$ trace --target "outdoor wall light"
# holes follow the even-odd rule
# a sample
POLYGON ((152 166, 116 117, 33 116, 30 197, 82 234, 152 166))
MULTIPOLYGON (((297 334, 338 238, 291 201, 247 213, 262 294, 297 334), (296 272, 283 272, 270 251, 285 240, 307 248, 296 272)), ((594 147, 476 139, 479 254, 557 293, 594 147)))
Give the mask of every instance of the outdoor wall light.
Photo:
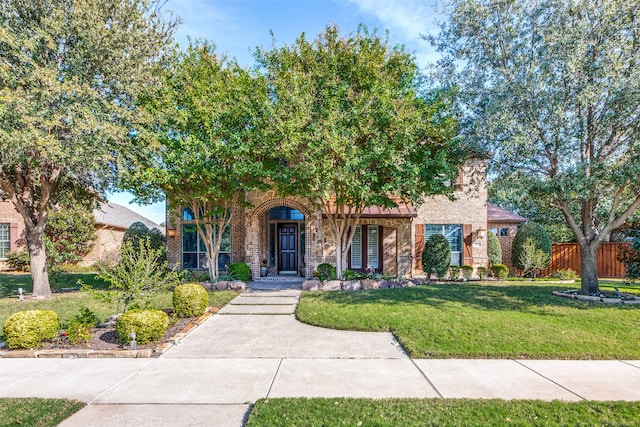
POLYGON ((485 229, 481 227, 482 228, 480 228, 476 230, 476 234, 477 238, 484 238, 486 234, 486 229, 485 229))
POLYGON ((176 229, 174 228, 168 228, 167 231, 167 237, 175 237, 176 235, 176 229))

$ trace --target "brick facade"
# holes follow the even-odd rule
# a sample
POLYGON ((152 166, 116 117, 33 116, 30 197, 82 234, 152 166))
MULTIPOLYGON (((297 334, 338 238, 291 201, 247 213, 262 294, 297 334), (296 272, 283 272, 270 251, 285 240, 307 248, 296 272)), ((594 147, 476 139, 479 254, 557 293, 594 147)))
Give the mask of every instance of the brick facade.
MULTIPOLYGON (((25 231, 24 222, 21 215, 17 211, 14 206, 10 201, 0 201, 0 223, 9 225, 10 251, 13 252, 18 250, 25 249, 24 235, 25 231)), ((0 271, 8 268, 5 260, 0 259, 0 271)))
MULTIPOLYGON (((468 252, 465 256, 465 264, 476 266, 487 266, 487 194, 484 162, 476 161, 463 169, 460 183, 463 188, 455 193, 456 200, 452 201, 445 197, 431 197, 417 208, 415 217, 385 217, 381 215, 363 218, 358 223, 362 225, 376 225, 380 227, 382 272, 403 277, 424 274, 416 266, 416 243, 415 226, 424 228, 424 224, 462 224, 466 234, 465 241, 468 245, 468 252)), ((269 241, 270 225, 279 223, 268 219, 269 210, 279 206, 286 206, 297 210, 304 214, 304 220, 293 220, 279 221, 297 225, 298 235, 304 230, 304 249, 299 248, 298 271, 303 277, 310 277, 318 264, 326 262, 336 265, 335 241, 330 229, 330 222, 312 202, 299 197, 285 198, 278 196, 275 190, 261 192, 248 192, 247 199, 252 208, 235 210, 231 222, 231 262, 247 262, 254 278, 259 276, 262 261, 269 258, 269 241)), ((168 255, 170 265, 182 266, 182 220, 178 209, 167 214, 168 231, 167 235, 168 255)), ((270 274, 278 273, 276 267, 271 261, 269 267, 270 274)), ((303 239, 299 237, 300 244, 303 239)))

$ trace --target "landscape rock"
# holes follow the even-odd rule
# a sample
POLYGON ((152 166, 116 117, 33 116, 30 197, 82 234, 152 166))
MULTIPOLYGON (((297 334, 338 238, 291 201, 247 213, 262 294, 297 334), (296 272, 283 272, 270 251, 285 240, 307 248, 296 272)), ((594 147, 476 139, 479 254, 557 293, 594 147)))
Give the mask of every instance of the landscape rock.
POLYGON ((379 287, 379 282, 376 281, 371 279, 364 279, 359 283, 361 283, 361 287, 363 290, 378 289, 379 287))
POLYGON ((236 280, 237 281, 228 282, 228 289, 239 291, 243 291, 242 292, 246 290, 246 283, 242 281, 236 280))
POLYGON ((355 290, 359 290, 361 289, 361 285, 360 281, 354 280, 350 281, 342 281, 342 289, 344 290, 348 290, 352 291, 355 290))
POLYGON ((337 291, 342 290, 341 281, 337 280, 332 280, 325 282, 322 287, 323 292, 324 291, 337 291))
POLYGON ((302 290, 311 291, 321 290, 322 288, 322 284, 319 280, 313 279, 309 280, 307 280, 303 282, 301 286, 302 290))
POLYGON ((229 285, 227 281, 220 281, 215 284, 215 288, 218 290, 227 290, 229 285))

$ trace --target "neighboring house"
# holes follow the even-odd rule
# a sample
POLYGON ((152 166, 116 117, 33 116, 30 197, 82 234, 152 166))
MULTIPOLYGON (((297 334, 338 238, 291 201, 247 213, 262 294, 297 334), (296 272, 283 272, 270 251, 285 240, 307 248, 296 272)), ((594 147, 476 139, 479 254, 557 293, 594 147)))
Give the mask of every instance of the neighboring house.
MULTIPOLYGON (((135 222, 141 222, 151 229, 155 227, 164 233, 164 228, 142 216, 123 206, 112 203, 103 203, 94 212, 96 224, 96 240, 92 251, 81 261, 80 265, 91 265, 98 261, 111 262, 117 258, 124 234, 128 227, 135 222)), ((5 260, 7 253, 24 249, 24 222, 21 216, 10 201, 0 201, 0 270, 7 268, 5 260)))
MULTIPOLYGON (((486 266, 488 261, 486 240, 487 212, 486 206, 487 196, 484 162, 477 161, 462 169, 454 202, 443 196, 431 197, 419 206, 400 204, 397 208, 389 209, 370 207, 365 210, 359 222, 348 258, 348 269, 359 271, 373 270, 377 272, 406 277, 423 275, 420 262, 425 239, 432 234, 440 233, 446 236, 452 246, 452 262, 459 265, 486 266)), ((317 265, 326 262, 336 265, 335 245, 326 215, 301 197, 280 198, 274 190, 262 192, 249 192, 246 199, 253 207, 234 212, 230 227, 226 229, 218 260, 219 267, 223 268, 231 262, 245 262, 250 266, 253 277, 258 277, 261 262, 266 259, 270 274, 297 274, 310 278, 317 265)), ((167 238, 169 264, 185 268, 206 268, 206 255, 193 220, 193 214, 187 207, 167 212, 168 233, 167 238)))
POLYGON ((497 236, 501 246, 502 254, 502 262, 511 269, 513 267, 512 262, 512 245, 514 237, 520 224, 527 222, 526 218, 501 208, 488 202, 487 207, 487 227, 497 236))

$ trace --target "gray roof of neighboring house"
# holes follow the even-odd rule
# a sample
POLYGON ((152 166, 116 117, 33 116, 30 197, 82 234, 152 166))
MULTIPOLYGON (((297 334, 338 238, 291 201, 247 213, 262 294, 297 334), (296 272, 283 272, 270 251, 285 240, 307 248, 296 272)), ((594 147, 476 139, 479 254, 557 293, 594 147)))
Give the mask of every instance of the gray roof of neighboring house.
POLYGON ((165 228, 144 217, 128 208, 124 206, 113 203, 102 203, 99 207, 94 210, 94 215, 96 223, 105 225, 117 228, 126 229, 135 222, 141 222, 146 225, 149 229, 154 228, 158 228, 164 235, 165 231, 165 228))
POLYGON ((501 208, 493 204, 487 203, 487 222, 504 223, 524 223, 528 219, 514 213, 501 208))

